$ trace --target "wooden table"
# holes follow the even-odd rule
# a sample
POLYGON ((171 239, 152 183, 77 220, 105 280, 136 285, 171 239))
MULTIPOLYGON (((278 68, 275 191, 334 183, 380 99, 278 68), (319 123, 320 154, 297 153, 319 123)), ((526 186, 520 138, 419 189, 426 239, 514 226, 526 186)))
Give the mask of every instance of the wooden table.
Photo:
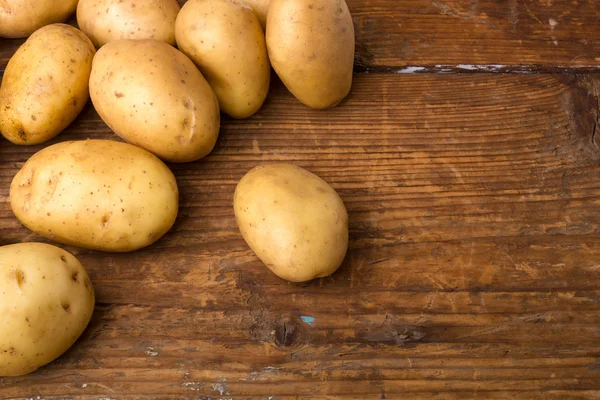
MULTIPOLYGON (((200 162, 172 166, 181 188, 181 212, 174 229, 154 246, 131 254, 107 254, 67 247, 87 266, 97 291, 97 308, 89 327, 75 346, 57 361, 26 377, 0 379, 0 398, 165 399, 400 399, 413 398, 462 399, 599 399, 600 393, 600 140, 598 136, 600 80, 600 2, 590 0, 349 0, 357 31, 357 72, 352 93, 341 106, 323 113, 302 106, 276 80, 264 109, 247 121, 225 120, 216 151, 200 162), (235 224, 231 199, 237 181, 257 163, 291 161, 320 175, 338 190, 349 210, 351 242, 346 261, 335 275, 305 284, 289 284, 269 272, 246 246, 235 224)), ((0 142, 0 244, 42 240, 20 225, 9 209, 8 186, 15 172, 40 146, 20 147, 0 142)), ((53 142, 89 138, 116 138, 89 105, 79 119, 53 142)), ((22 41, 0 40, 0 71, 22 41)))

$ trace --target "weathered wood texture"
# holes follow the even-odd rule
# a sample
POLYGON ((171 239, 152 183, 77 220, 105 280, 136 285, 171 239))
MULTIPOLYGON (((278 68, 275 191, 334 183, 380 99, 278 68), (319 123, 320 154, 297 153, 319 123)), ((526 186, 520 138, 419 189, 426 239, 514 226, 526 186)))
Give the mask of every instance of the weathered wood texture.
MULTIPOLYGON (((305 109, 276 81, 266 106, 248 121, 225 120, 216 151, 201 162, 172 166, 181 188, 181 214, 173 230, 152 247, 130 254, 106 254, 70 248, 87 267, 97 290, 98 306, 89 328, 75 346, 56 362, 27 377, 0 379, 0 398, 133 398, 294 399, 299 397, 323 399, 475 398, 479 399, 520 398, 569 399, 600 398, 600 152, 595 134, 598 116, 598 82, 592 77, 565 75, 396 75, 364 74, 357 76, 352 94, 340 107, 324 112, 305 109), (249 250, 235 226, 231 199, 237 180, 256 164, 272 161, 291 161, 320 175, 338 190, 349 210, 351 239, 347 260, 334 276, 305 284, 288 284, 270 273, 249 250), (302 315, 316 319, 310 324, 302 320, 302 315)), ((0 245, 40 239, 17 223, 8 205, 8 184, 17 170, 38 147, 16 147, 3 141, 0 150, 0 245)), ((89 106, 81 118, 55 140, 114 137, 89 106)))
MULTIPOLYGON (((409 71, 428 72, 443 72, 460 71, 464 72, 549 71, 569 71, 586 72, 600 70, 600 2, 595 0, 356 0, 346 0, 352 12, 357 34, 357 70, 380 70, 409 71)), ((12 52, 23 40, 13 40, 0 47, 0 71, 4 69, 12 52)))

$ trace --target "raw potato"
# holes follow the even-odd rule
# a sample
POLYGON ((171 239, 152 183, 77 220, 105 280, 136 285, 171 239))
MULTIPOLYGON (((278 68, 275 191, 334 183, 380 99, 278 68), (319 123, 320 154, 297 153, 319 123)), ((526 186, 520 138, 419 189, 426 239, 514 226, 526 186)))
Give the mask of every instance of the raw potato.
POLYGON ((335 106, 345 98, 351 89, 355 46, 354 28, 350 12, 344 0, 272 0, 268 11, 266 40, 270 59, 274 69, 283 82, 296 98, 309 107, 323 109, 335 106))
POLYGON ((56 136, 68 126, 82 110, 89 98, 88 84, 95 50, 88 38, 80 31, 68 25, 62 24, 52 24, 39 29, 21 46, 10 60, 6 68, 0 89, 0 133, 10 141, 16 144, 27 145, 42 143, 56 136))
POLYGON ((176 21, 176 34, 178 47, 194 61, 208 81, 218 97, 221 109, 231 117, 240 119, 250 117, 260 109, 266 98, 270 83, 270 65, 266 49, 264 32, 255 13, 243 0, 189 0, 183 7, 176 21))
POLYGON ((275 274, 284 279, 295 282, 302 282, 330 275, 337 270, 345 256, 348 244, 348 216, 344 204, 335 190, 319 177, 299 167, 286 164, 274 164, 256 167, 244 176, 237 186, 234 197, 234 210, 237 223, 244 238, 253 251, 275 274))
POLYGON ((122 39, 154 39, 175 45, 175 21, 180 8, 177 0, 80 0, 77 9, 77 19, 79 27, 92 41, 96 47, 100 47, 109 42, 122 39))
POLYGON ((266 28, 266 24, 269 6, 271 0, 245 0, 251 7, 254 11, 263 27, 263 29, 266 28))
POLYGON ((10 189, 10 199, 13 212, 24 225, 38 234, 57 242, 96 250, 118 252, 133 251, 152 244, 167 232, 175 221, 178 210, 178 190, 175 178, 169 169, 156 157, 143 149, 124 143, 105 140, 85 140, 60 143, 46 148, 33 155, 13 179, 10 189))
POLYGON ((77 6, 78 0, 4 0, 0 2, 0 37, 12 38, 27 37, 41 27, 54 23, 66 21, 75 11, 77 6))
POLYGON ((0 325, 0 377, 25 375, 53 361, 72 346, 85 329, 93 313, 95 300, 93 287, 85 270, 73 255, 57 247, 41 243, 24 243, 0 247, 0 314, 2 318, 0 325))
POLYGON ((219 133, 220 117, 218 100, 207 82, 191 60, 178 50, 163 42, 152 40, 121 40, 108 43, 100 49, 94 59, 90 83, 91 99, 99 115, 115 133, 128 142, 149 150, 163 159, 172 162, 186 162, 198 160, 211 152, 215 145, 219 133))

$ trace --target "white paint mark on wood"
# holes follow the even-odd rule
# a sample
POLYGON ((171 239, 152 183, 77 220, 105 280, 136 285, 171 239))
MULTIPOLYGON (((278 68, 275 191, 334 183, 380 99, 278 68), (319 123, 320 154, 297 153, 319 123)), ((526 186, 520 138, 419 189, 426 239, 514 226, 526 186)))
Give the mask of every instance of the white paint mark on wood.
POLYGON ((155 351, 156 350, 152 347, 148 347, 146 351, 145 350, 145 354, 151 357, 155 357, 159 355, 159 352, 155 351))
POLYGON ((227 391, 227 385, 223 383, 216 383, 211 385, 212 390, 217 391, 218 391, 221 396, 224 394, 228 394, 227 391))
POLYGON ((200 382, 184 382, 183 384, 182 382, 182 387, 188 388, 189 390, 194 391, 199 391, 203 389, 204 388, 204 384, 200 382))
POLYGON ((395 71, 394 72, 394 73, 399 74, 411 74, 419 72, 426 70, 426 68, 425 67, 409 66, 402 69, 395 71))

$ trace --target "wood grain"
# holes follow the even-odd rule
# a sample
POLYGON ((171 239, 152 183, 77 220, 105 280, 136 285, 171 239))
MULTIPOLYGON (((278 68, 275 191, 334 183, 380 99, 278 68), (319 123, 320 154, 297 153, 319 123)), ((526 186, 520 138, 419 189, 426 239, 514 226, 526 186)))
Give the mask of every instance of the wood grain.
MULTIPOLYGON (((339 107, 322 113, 304 108, 276 81, 261 113, 246 121, 225 120, 214 154, 199 162, 172 166, 181 189, 181 212, 174 229, 154 246, 131 254, 106 254, 67 247, 85 264, 96 286, 98 303, 91 325, 74 347, 60 359, 30 376, 0 379, 0 398, 162 399, 166 398, 271 399, 517 398, 572 399, 600 399, 600 151, 596 135, 599 83, 597 78, 571 75, 420 75, 358 74, 351 96, 339 107), (248 249, 235 225, 232 206, 233 188, 244 173, 261 162, 293 162, 320 175, 338 190, 350 213, 351 243, 346 261, 334 276, 304 284, 289 284, 269 272, 248 249), (316 318, 312 325, 302 321, 302 315, 316 318)), ((41 239, 19 225, 8 205, 8 185, 19 167, 41 146, 19 147, 3 142, 0 146, 0 245, 41 239)), ((89 138, 115 138, 89 105, 82 116, 55 141, 89 138)))
MULTIPOLYGON (((579 73, 600 71, 600 3, 594 0, 370 0, 346 0, 353 15, 357 40, 356 71, 433 72, 559 72, 570 71, 579 73)), ((16 47, 24 41, 0 39, 4 41, 0 48, 0 71, 2 71, 16 47)))

